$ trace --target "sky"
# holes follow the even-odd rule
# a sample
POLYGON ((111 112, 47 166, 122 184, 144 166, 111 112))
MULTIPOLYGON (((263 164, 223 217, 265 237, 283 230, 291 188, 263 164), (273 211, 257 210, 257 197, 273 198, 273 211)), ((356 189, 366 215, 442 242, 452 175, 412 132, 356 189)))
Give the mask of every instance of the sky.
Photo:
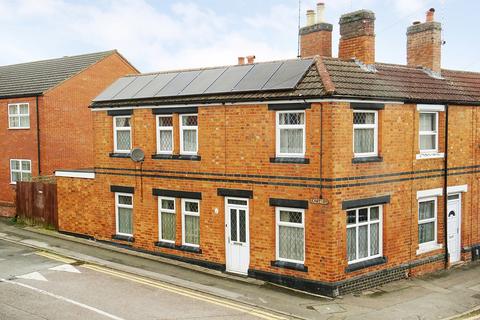
MULTIPOLYGON (((0 0, 0 65, 4 65, 107 50, 116 49, 142 72, 236 64, 238 56, 256 55, 256 61, 266 61, 293 58, 297 55, 297 43, 299 8, 299 0, 0 0)), ((426 11, 433 6, 436 10, 436 20, 442 23, 443 28, 442 67, 452 69, 480 71, 480 50, 478 14, 480 10, 480 1, 474 0, 324 0, 326 8, 326 21, 334 25, 334 57, 337 53, 339 33, 338 21, 341 14, 361 9, 369 9, 376 13, 376 61, 405 64, 406 58, 406 29, 414 20, 424 21, 426 11)), ((305 25, 305 10, 315 8, 316 0, 300 0, 301 25, 305 25)))

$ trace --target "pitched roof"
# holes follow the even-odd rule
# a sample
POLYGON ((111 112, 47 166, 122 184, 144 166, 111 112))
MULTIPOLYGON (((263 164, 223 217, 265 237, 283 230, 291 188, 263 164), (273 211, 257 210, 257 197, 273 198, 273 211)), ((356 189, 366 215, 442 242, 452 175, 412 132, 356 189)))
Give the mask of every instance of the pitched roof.
MULTIPOLYGON (((357 61, 351 60, 346 61, 336 58, 316 57, 314 61, 299 78, 298 82, 290 88, 285 88, 277 90, 261 89, 239 92, 233 91, 213 93, 204 92, 188 95, 155 95, 125 98, 120 94, 117 99, 102 94, 92 103, 92 108, 109 107, 117 107, 137 105, 199 104, 204 103, 222 103, 316 98, 328 98, 395 101, 418 103, 480 105, 480 73, 446 70, 442 70, 441 78, 425 69, 394 64, 378 63, 372 66, 366 66, 357 61)), ((118 81, 132 81, 124 77, 118 81)))
POLYGON ((82 71, 106 57, 116 52, 116 50, 108 51, 59 58, 18 64, 12 65, 0 66, 0 98, 35 95, 41 94, 82 71))

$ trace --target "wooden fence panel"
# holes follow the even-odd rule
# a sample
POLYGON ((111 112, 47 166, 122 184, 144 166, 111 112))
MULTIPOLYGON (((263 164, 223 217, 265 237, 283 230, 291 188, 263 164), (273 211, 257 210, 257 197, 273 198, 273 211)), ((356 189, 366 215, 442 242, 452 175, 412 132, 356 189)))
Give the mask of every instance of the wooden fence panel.
POLYGON ((36 182, 17 182, 16 189, 16 213, 18 217, 26 221, 37 225, 41 225, 55 228, 56 230, 58 227, 57 197, 56 184, 52 183, 36 182))

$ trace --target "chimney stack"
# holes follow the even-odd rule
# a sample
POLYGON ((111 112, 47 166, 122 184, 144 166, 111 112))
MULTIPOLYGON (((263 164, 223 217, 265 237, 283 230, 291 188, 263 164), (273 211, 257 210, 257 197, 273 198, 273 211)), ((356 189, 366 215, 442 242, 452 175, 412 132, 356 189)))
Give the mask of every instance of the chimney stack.
POLYGON ((248 64, 253 64, 256 57, 254 56, 256 55, 251 55, 246 57, 247 59, 248 64))
POLYGON ((324 21, 324 3, 321 2, 317 4, 317 11, 315 16, 315 10, 307 10, 307 25, 299 30, 300 40, 300 56, 302 58, 315 56, 315 55, 331 57, 332 55, 332 32, 333 28, 332 24, 326 23, 324 21))
POLYGON ((238 65, 244 65, 245 63, 245 57, 238 57, 238 65))
POLYGON ((441 23, 434 21, 434 17, 435 9, 431 8, 426 14, 426 22, 422 23, 416 22, 407 29, 407 65, 414 67, 423 67, 431 70, 436 73, 440 74, 441 70, 441 47, 442 43, 441 36, 441 23))
POLYGON ((366 10, 360 10, 354 12, 342 15, 339 22, 340 26, 339 58, 346 60, 354 58, 359 60, 365 64, 375 64, 375 15, 372 11, 366 10))

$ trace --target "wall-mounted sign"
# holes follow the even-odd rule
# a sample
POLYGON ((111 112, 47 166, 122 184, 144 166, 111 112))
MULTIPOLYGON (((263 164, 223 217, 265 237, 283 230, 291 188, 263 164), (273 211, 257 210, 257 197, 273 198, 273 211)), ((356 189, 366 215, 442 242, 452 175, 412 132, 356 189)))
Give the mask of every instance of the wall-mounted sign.
POLYGON ((314 198, 309 201, 313 204, 317 204, 326 205, 328 204, 328 200, 327 199, 319 198, 314 198))

